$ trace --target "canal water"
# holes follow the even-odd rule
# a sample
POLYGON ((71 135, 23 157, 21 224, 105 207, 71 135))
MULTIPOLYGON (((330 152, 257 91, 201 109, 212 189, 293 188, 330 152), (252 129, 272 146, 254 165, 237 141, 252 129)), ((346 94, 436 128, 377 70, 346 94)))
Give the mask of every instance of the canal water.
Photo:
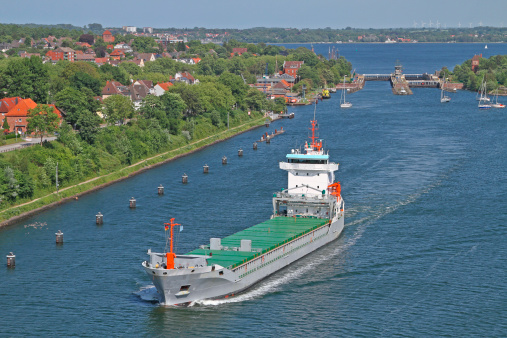
MULTIPOLYGON (((154 288, 141 266, 148 250, 164 250, 164 223, 173 217, 184 226, 178 234, 177 252, 184 253, 208 242, 210 237, 223 237, 270 218, 272 193, 286 186, 286 173, 277 168, 287 152, 306 142, 314 110, 312 106, 292 108, 296 119, 273 122, 269 128, 259 128, 48 211, 0 231, 0 250, 4 261, 0 269, 0 336, 292 336, 507 336, 506 266, 507 136, 507 110, 479 111, 474 92, 451 93, 451 103, 441 104, 438 89, 414 89, 414 96, 393 96, 387 82, 373 82, 348 97, 354 106, 346 111, 339 108, 339 93, 317 104, 316 115, 320 125, 319 133, 332 159, 341 164, 337 175, 346 204, 346 226, 341 238, 261 282, 242 294, 224 301, 204 301, 187 308, 163 307, 153 302, 154 288), (254 151, 251 144, 265 132, 283 127, 287 131, 254 151), (16 254, 16 269, 5 268, 5 256, 11 251, 16 254), (56 231, 64 232, 64 245, 55 246, 56 231), (95 214, 100 211, 104 216, 104 225, 95 225, 95 214), (129 198, 137 199, 137 209, 129 209, 129 198), (165 186, 165 195, 157 196, 158 184, 165 186), (188 174, 188 185, 181 184, 182 174, 188 174), (210 174, 202 174, 205 163, 210 166, 210 174), (220 164, 223 155, 228 156, 228 165, 220 164), (244 157, 238 157, 239 148, 244 149, 244 157)), ((352 62, 358 73, 390 72, 399 59, 407 73, 432 72, 444 65, 452 67, 484 50, 482 45, 437 44, 383 45, 337 45, 342 55, 352 62)), ((489 44, 488 55, 507 53, 505 44, 489 44)), ((328 45, 315 45, 317 52, 327 55, 328 45)))

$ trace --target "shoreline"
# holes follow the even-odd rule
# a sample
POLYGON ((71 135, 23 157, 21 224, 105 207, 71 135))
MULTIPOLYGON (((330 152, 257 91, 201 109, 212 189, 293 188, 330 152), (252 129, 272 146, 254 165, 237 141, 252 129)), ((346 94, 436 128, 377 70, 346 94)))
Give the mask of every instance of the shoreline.
MULTIPOLYGON (((91 187, 66 197, 60 197, 58 200, 24 212, 18 215, 13 216, 0 222, 0 230, 39 213, 72 201, 76 201, 80 197, 107 187, 111 185, 142 173, 148 170, 165 164, 194 153, 247 132, 258 128, 264 126, 265 116, 257 121, 262 124, 257 124, 233 134, 216 140, 198 147, 169 157, 164 159, 164 155, 175 152, 193 144, 197 144, 209 138, 216 137, 222 133, 227 132, 227 130, 215 135, 212 135, 208 137, 186 145, 182 147, 165 152, 140 161, 136 163, 105 175, 93 178, 83 182, 61 189, 60 193, 74 188, 78 188, 87 184, 92 184, 96 181, 106 179, 110 176, 121 174, 122 176, 91 187), (161 160, 151 164, 147 162, 157 158, 161 158, 161 160), (142 167, 129 173, 128 171, 139 166, 142 167)), ((58 197, 60 194, 54 193, 44 196, 22 204, 3 210, 0 214, 20 207, 25 205, 29 205, 45 198, 58 197)), ((239 128, 250 123, 246 123, 230 129, 239 128)), ((249 122, 254 123, 255 121, 249 122)))

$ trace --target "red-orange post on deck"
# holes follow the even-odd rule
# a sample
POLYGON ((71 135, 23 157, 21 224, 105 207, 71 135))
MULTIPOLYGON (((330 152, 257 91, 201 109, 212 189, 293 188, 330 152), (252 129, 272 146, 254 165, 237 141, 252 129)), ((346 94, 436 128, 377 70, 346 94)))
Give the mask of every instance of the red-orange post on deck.
POLYGON ((166 231, 169 226, 170 228, 170 252, 166 253, 166 261, 167 261, 166 265, 166 269, 174 269, 174 260, 176 256, 176 255, 173 251, 173 227, 181 224, 174 223, 175 218, 171 218, 169 223, 164 223, 166 231))

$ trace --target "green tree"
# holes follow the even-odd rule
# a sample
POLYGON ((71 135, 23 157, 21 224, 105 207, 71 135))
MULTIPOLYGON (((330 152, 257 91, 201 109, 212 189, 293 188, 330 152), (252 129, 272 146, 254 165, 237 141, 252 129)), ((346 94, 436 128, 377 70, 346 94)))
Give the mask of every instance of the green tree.
POLYGON ((99 130, 100 126, 101 119, 96 113, 86 110, 81 113, 77 122, 77 126, 79 130, 79 135, 81 139, 90 144, 93 144, 96 138, 96 136, 99 130))
POLYGON ((103 109, 102 113, 104 114, 106 120, 109 125, 113 125, 117 123, 124 124, 125 119, 133 117, 134 112, 134 108, 132 102, 129 97, 121 95, 113 95, 103 100, 103 109))
POLYGON ((42 59, 39 57, 33 56, 30 58, 16 58, 10 59, 2 77, 0 77, 0 87, 7 96, 19 96, 27 98, 30 98, 36 102, 46 102, 48 97, 49 81, 48 66, 42 63, 42 59))
POLYGON ((48 133, 52 133, 57 130, 60 120, 57 113, 54 112, 54 108, 50 106, 46 105, 39 104, 34 108, 29 110, 28 114, 27 123, 27 132, 32 133, 32 132, 41 137, 41 146, 42 144, 44 134, 48 133))
POLYGON ((10 129, 10 127, 8 123, 7 118, 5 118, 3 122, 2 127, 4 131, 9 131, 10 129))

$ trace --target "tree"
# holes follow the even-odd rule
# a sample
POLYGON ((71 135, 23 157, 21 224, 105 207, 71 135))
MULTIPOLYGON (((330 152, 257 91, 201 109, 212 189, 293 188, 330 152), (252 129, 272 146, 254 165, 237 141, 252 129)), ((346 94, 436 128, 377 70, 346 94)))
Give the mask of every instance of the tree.
POLYGON ((4 72, 4 76, 0 77, 0 88, 7 93, 8 96, 19 96, 27 98, 30 98, 36 102, 46 102, 47 100, 49 85, 49 80, 48 65, 43 65, 41 57, 33 56, 30 58, 16 58, 10 59, 4 72))
POLYGON ((88 104, 86 98, 81 91, 71 87, 67 87, 55 95, 55 105, 65 113, 65 120, 69 123, 76 128, 77 121, 78 121, 82 112, 89 109, 88 104))
POLYGON ((96 136, 99 130, 101 119, 96 113, 86 110, 81 113, 77 122, 77 125, 79 129, 79 136, 86 142, 90 144, 94 143, 96 136))
POLYGON ((70 79, 72 86, 76 88, 76 89, 89 88, 96 95, 100 95, 101 93, 101 89, 102 89, 100 81, 88 74, 83 72, 76 72, 70 79))
POLYGON ((117 123, 124 124, 125 119, 133 117, 134 112, 134 108, 132 102, 129 97, 121 95, 113 95, 104 99, 103 112, 105 118, 109 125, 113 125, 117 123))
POLYGON ((87 44, 92 45, 93 45, 95 39, 93 35, 89 34, 82 34, 79 38, 79 42, 89 43, 87 44))
POLYGON ((38 104, 35 108, 29 110, 28 114, 27 125, 27 132, 32 133, 33 131, 36 135, 40 135, 42 145, 43 138, 44 134, 48 133, 52 133, 57 130, 60 120, 58 114, 54 112, 54 108, 50 106, 38 104))
POLYGON ((8 123, 7 118, 5 118, 3 122, 2 127, 4 130, 4 132, 7 131, 11 130, 10 129, 10 127, 8 123))

